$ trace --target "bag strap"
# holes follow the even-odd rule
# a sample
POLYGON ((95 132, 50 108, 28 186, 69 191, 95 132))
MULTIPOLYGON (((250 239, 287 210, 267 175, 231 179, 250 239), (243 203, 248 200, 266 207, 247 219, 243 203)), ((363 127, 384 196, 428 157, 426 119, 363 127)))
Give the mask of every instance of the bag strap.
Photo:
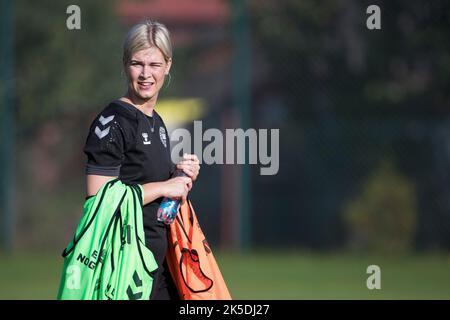
POLYGON ((187 239, 190 244, 192 243, 191 238, 190 240, 189 236, 186 231, 182 220, 179 216, 178 214, 176 217, 176 221, 177 221, 180 227, 187 239))

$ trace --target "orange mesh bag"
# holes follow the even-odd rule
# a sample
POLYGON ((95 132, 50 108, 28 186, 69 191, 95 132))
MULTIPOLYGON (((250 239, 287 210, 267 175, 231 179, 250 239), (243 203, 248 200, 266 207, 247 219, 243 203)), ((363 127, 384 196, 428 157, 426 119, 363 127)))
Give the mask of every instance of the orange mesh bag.
POLYGON ((176 218, 170 226, 170 232, 168 233, 169 243, 169 247, 166 257, 168 266, 182 300, 230 300, 231 298, 227 287, 211 250, 201 229, 191 203, 188 199, 180 208, 176 218))

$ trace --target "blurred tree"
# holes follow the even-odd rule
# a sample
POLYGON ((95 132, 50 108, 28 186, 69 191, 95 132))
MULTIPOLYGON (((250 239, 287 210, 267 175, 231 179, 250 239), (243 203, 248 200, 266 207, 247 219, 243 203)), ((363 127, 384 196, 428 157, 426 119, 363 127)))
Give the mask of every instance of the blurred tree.
POLYGON ((121 78, 121 46, 123 34, 118 22, 112 11, 114 2, 79 0, 77 4, 81 10, 81 30, 69 30, 66 25, 66 20, 71 15, 66 13, 67 8, 74 1, 53 1, 49 0, 27 1, 15 1, 16 51, 16 63, 18 122, 22 131, 36 128, 42 121, 54 118, 61 114, 74 115, 98 109, 109 99, 115 97, 124 90, 124 83, 121 78))
POLYGON ((374 2, 349 0, 303 1, 289 0, 282 2, 266 0, 253 2, 253 18, 255 43, 265 57, 273 73, 269 81, 284 93, 287 103, 295 107, 290 110, 298 116, 294 119, 303 119, 309 114, 337 113, 360 117, 366 115, 405 112, 416 112, 430 114, 430 111, 449 114, 450 94, 446 89, 450 84, 450 43, 446 40, 450 32, 450 2, 441 0, 431 2, 402 0, 392 1, 375 1, 381 8, 382 29, 376 32, 366 28, 366 8, 374 2))
MULTIPOLYGON (((263 62, 252 79, 255 84, 253 101, 261 101, 255 108, 254 117, 263 118, 267 110, 259 107, 270 100, 275 101, 266 122, 258 122, 271 128, 280 108, 288 113, 280 127, 280 172, 270 180, 275 185, 290 186, 279 193, 253 200, 263 208, 278 208, 285 198, 296 199, 296 206, 277 211, 297 230, 280 230, 279 237, 291 237, 282 243, 322 248, 329 248, 345 244, 346 230, 340 210, 360 185, 363 178, 371 174, 375 163, 389 154, 399 166, 399 170, 417 183, 421 226, 418 237, 422 241, 449 248, 450 206, 438 199, 450 199, 447 185, 450 168, 447 162, 434 158, 433 154, 442 154, 447 148, 434 129, 438 125, 447 126, 444 117, 450 116, 450 72, 450 42, 446 40, 450 34, 450 2, 443 0, 430 2, 401 0, 389 1, 326 0, 318 2, 313 0, 256 1, 252 2, 252 33, 255 56, 263 62), (381 30, 369 30, 366 26, 366 7, 376 3, 381 9, 381 30), (435 189, 443 190, 437 199, 435 189), (421 150, 431 150, 421 156, 421 150)), ((268 229, 261 226, 259 241, 264 241, 268 229)), ((255 185, 255 195, 264 194, 264 188, 255 185)), ((260 211, 257 219, 265 221, 260 211)), ((274 216, 266 220, 273 222, 274 216)))
POLYGON ((350 241, 350 247, 354 249, 374 251, 378 253, 404 253, 409 251, 413 248, 418 209, 416 199, 417 198, 414 185, 408 178, 400 174, 393 164, 392 159, 383 159, 380 165, 368 178, 363 187, 361 194, 349 202, 344 211, 344 217, 349 231, 350 241))
POLYGON ((81 10, 81 30, 68 30, 66 22, 70 15, 66 13, 68 6, 75 3, 66 0, 60 1, 41 0, 32 2, 20 0, 15 3, 15 65, 17 108, 16 113, 18 129, 17 150, 17 236, 15 240, 17 247, 28 246, 50 248, 54 246, 60 248, 68 241, 81 211, 80 207, 84 199, 83 158, 82 148, 91 118, 112 99, 121 95, 125 89, 125 79, 122 75, 121 47, 124 33, 113 11, 114 2, 83 0, 75 1, 81 10))

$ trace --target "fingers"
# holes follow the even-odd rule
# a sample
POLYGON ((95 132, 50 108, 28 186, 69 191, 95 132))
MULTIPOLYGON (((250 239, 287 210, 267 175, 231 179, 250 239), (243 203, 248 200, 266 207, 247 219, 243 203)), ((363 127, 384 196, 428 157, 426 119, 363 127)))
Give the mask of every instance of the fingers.
POLYGON ((195 181, 199 173, 199 169, 192 168, 191 166, 179 165, 177 167, 178 169, 183 171, 188 177, 192 179, 192 181, 195 181))
POLYGON ((193 181, 195 181, 199 173, 200 168, 199 164, 199 160, 195 154, 184 154, 182 160, 176 165, 177 169, 181 170, 188 176, 186 177, 178 177, 182 179, 183 179, 183 183, 185 183, 186 190, 186 194, 191 190, 193 185, 193 181))
POLYGON ((188 167, 184 166, 181 166, 177 168, 180 169, 181 169, 188 177, 192 179, 195 178, 196 175, 193 170, 192 170, 188 167))
POLYGON ((199 167, 199 160, 195 154, 191 155, 187 154, 184 154, 183 158, 179 163, 179 164, 184 165, 190 165, 195 167, 199 167))
POLYGON ((184 193, 182 195, 181 199, 181 203, 184 204, 187 198, 187 195, 190 189, 188 186, 188 184, 184 185, 184 193))
POLYGON ((186 168, 187 168, 193 171, 194 172, 198 172, 200 170, 200 166, 198 164, 188 163, 181 163, 177 164, 177 169, 183 170, 181 169, 186 168))
POLYGON ((165 182, 164 187, 163 195, 166 197, 172 198, 176 198, 181 199, 182 197, 186 198, 189 191, 191 190, 192 186, 192 179, 186 176, 181 176, 183 177, 175 177, 170 179, 165 182))
POLYGON ((187 193, 191 190, 192 186, 192 179, 188 177, 179 177, 175 178, 180 180, 178 181, 182 183, 182 185, 184 194, 187 195, 187 193))
POLYGON ((200 167, 199 163, 192 160, 182 160, 176 165, 179 166, 188 166, 199 169, 200 167))
POLYGON ((200 169, 199 161, 196 155, 195 154, 191 155, 187 154, 184 154, 183 158, 177 165, 177 169, 181 170, 193 180, 191 181, 195 181, 199 173, 200 169))
POLYGON ((200 168, 199 163, 199 161, 196 155, 194 154, 184 154, 183 159, 177 164, 180 165, 184 165, 191 166, 196 169, 198 169, 200 168))
POLYGON ((190 160, 196 162, 194 163, 199 163, 198 157, 194 154, 189 154, 185 153, 183 156, 183 160, 190 160))
POLYGON ((187 185, 187 184, 192 182, 192 179, 189 177, 179 177, 182 181, 183 183, 187 185))

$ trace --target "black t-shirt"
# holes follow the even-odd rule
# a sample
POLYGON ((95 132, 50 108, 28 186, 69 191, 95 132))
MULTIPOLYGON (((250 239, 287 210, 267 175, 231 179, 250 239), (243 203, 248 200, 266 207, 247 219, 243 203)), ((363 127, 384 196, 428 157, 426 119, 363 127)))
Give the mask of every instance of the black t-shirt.
MULTIPOLYGON (((116 99, 100 112, 91 125, 84 150, 87 157, 86 174, 109 176, 118 176, 120 180, 126 184, 142 184, 168 180, 175 169, 170 156, 170 144, 167 130, 161 117, 153 110, 153 117, 148 116, 132 105, 116 99)), ((146 246, 151 250, 161 271, 167 248, 167 228, 164 223, 157 221, 157 210, 163 198, 159 198, 143 207, 143 220, 146 246)))

